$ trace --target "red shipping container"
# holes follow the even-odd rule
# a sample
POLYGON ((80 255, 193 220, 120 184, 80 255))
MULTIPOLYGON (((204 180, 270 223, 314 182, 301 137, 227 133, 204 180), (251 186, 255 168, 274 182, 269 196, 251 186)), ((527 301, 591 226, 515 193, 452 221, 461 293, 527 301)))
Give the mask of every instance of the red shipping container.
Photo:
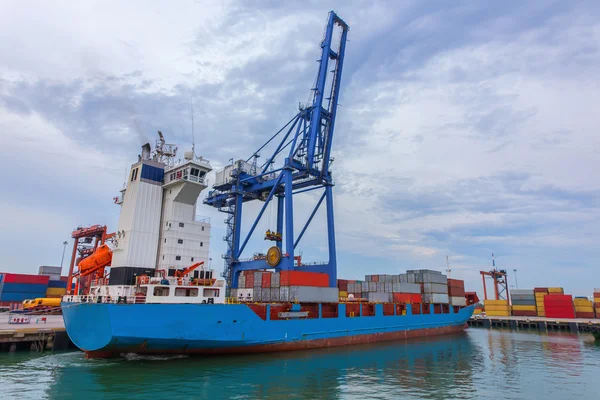
POLYGON ((411 302, 414 303, 421 303, 422 301, 422 295, 420 294, 411 294, 411 302))
POLYGON ((595 318, 595 313, 593 312, 576 312, 576 318, 583 318, 588 319, 595 318))
POLYGON ((262 288, 270 288, 271 286, 271 273, 269 272, 263 272, 262 275, 262 288))
POLYGON ((548 293, 548 288, 534 288, 534 292, 547 293, 548 293))
POLYGON ((412 301, 411 294, 409 293, 393 293, 393 298, 394 302, 401 303, 411 303, 412 301))
POLYGON ((558 295, 548 295, 544 296, 544 306, 546 317, 551 318, 575 318, 575 313, 573 305, 573 300, 571 295, 556 294, 558 295))
POLYGON ((465 288, 464 287, 464 280, 452 279, 448 278, 447 281, 448 288, 449 287, 465 288))
POLYGON ((296 271, 280 271, 280 286, 306 286, 329 287, 329 277, 327 274, 314 272, 296 271))
POLYGON ((371 275, 371 282, 379 282, 379 276, 377 275, 371 275))
POLYGON ((348 280, 338 279, 337 282, 337 287, 340 289, 338 290, 347 291, 348 289, 348 280))
POLYGON ((533 311, 517 310, 513 310, 512 312, 513 316, 528 316, 533 317, 537 316, 537 311, 533 311))
POLYGON ((48 284, 50 276, 46 275, 32 275, 22 274, 4 273, 4 283, 15 283, 36 284, 48 284))
POLYGON ((465 296, 465 292, 464 288, 448 287, 448 295, 452 297, 463 297, 465 296))

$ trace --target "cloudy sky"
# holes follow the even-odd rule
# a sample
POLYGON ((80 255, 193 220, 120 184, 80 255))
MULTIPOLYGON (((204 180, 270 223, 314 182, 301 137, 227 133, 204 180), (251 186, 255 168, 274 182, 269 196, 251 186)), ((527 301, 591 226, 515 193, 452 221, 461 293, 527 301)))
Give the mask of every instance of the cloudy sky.
MULTIPOLYGON (((190 101, 193 97, 197 152, 209 159, 215 169, 234 159, 247 157, 296 113, 299 102, 306 102, 317 72, 318 48, 329 9, 334 9, 350 26, 333 152, 339 275, 357 279, 368 273, 394 273, 413 268, 445 269, 445 256, 449 255, 453 277, 466 279, 468 287, 482 292, 478 271, 490 268, 492 251, 499 266, 517 271, 518 287, 562 286, 575 295, 586 295, 600 285, 600 135, 600 77, 600 7, 597 3, 572 1, 500 2, 347 1, 325 6, 320 2, 235 1, 71 2, 1 1, 0 6, 0 162, 4 184, 0 204, 0 271, 34 272, 39 265, 59 265, 63 243, 77 225, 104 224, 114 230, 120 209, 111 200, 122 186, 126 167, 136 160, 141 144, 154 140, 157 129, 183 149, 191 147, 190 101)), ((220 269, 225 217, 202 205, 197 213, 213 218, 211 252, 214 267, 220 269)), ((303 238, 302 254, 309 262, 326 259, 322 229, 303 238)))

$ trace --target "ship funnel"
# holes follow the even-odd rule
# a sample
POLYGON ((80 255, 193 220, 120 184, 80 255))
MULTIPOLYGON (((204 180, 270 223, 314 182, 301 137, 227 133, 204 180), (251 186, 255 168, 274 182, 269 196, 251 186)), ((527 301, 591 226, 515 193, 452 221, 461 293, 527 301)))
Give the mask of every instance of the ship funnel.
POLYGON ((148 160, 150 159, 151 149, 150 145, 151 144, 147 143, 142 146, 142 154, 141 158, 144 160, 148 160))

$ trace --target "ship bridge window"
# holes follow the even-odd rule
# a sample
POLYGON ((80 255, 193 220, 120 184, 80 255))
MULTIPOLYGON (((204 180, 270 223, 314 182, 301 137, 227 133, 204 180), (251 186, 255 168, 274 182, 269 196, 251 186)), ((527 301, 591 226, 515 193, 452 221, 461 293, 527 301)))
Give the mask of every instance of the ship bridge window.
POLYGON ((199 292, 199 288, 177 288, 175 291, 175 296, 182 297, 198 297, 199 292))
POLYGON ((198 176, 203 177, 207 174, 206 173, 205 171, 200 171, 200 175, 198 176))
POLYGON ((203 296, 206 297, 218 297, 219 295, 219 289, 211 289, 205 288, 203 291, 203 296))
POLYGON ((179 227, 184 227, 184 223, 182 222, 180 222, 179 225, 179 227))
POLYGON ((176 260, 179 261, 181 260, 181 256, 176 256, 176 260))
POLYGON ((155 287, 153 293, 154 296, 169 296, 169 287, 163 287, 157 286, 159 287, 155 287))
POLYGON ((200 173, 199 169, 195 168, 191 168, 191 170, 190 174, 193 176, 199 176, 199 171, 200 173))
POLYGON ((178 239, 178 244, 183 244, 183 239, 178 239))

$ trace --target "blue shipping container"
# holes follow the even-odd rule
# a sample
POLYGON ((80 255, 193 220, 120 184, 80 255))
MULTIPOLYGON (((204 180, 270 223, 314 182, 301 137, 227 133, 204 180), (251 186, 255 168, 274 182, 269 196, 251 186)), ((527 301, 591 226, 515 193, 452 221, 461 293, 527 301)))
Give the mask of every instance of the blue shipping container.
POLYGON ((45 292, 39 293, 0 293, 0 302, 21 302, 27 299, 44 298, 45 296, 45 292))
POLYGON ((67 287, 67 283, 63 281, 57 280, 50 280, 48 284, 48 288, 65 288, 67 287))
POLYGON ((0 283, 2 283, 4 278, 4 274, 0 274, 0 283))
POLYGON ((48 286, 45 284, 37 284, 15 283, 3 283, 0 289, 0 293, 41 293, 39 292, 45 293, 48 286))

